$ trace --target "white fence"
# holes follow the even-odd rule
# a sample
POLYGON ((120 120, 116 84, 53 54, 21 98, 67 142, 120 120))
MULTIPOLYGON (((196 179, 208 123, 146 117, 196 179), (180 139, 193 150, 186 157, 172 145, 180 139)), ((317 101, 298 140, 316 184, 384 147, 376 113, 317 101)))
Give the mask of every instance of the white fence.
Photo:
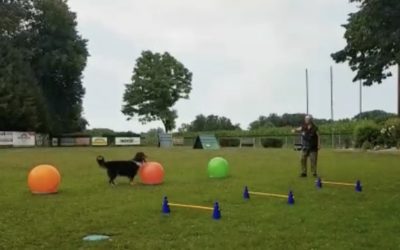
POLYGON ((16 132, 0 131, 0 146, 13 147, 34 147, 36 144, 36 133, 32 132, 16 132))

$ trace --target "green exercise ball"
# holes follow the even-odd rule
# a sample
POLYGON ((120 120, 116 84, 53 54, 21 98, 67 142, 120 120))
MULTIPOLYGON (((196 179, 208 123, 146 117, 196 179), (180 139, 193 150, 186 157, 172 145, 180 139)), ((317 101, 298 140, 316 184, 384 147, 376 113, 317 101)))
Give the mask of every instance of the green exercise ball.
POLYGON ((212 159, 211 159, 208 164, 208 174, 210 178, 222 178, 227 177, 229 170, 229 164, 227 160, 221 157, 216 157, 212 159))

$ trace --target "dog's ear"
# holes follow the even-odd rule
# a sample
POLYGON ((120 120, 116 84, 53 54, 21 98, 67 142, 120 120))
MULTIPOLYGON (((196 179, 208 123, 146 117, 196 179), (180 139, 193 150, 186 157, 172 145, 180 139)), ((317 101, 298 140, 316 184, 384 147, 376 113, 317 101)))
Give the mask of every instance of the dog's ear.
POLYGON ((102 156, 97 156, 97 161, 104 161, 104 157, 102 156))

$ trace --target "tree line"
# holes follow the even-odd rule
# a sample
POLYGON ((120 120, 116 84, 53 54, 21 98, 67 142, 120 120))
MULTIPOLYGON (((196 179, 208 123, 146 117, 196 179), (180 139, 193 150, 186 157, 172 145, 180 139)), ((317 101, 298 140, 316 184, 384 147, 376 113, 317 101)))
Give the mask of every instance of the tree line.
MULTIPOLYGON (((182 125, 177 131, 181 133, 189 132, 224 131, 238 131, 242 130, 240 124, 236 124, 228 118, 223 116, 211 115, 206 116, 201 114, 197 116, 191 123, 182 125)), ((261 116, 255 121, 251 122, 247 130, 251 131, 268 129, 273 128, 296 127, 300 126, 304 121, 305 113, 299 113, 289 114, 287 113, 280 115, 273 113, 267 116, 261 116)), ((328 125, 339 124, 352 121, 369 120, 379 123, 386 121, 388 119, 396 116, 396 114, 390 113, 380 110, 373 110, 361 113, 351 118, 335 121, 324 119, 314 118, 314 122, 319 126, 324 125, 328 125)))
POLYGON ((81 80, 88 56, 87 41, 80 36, 76 29, 76 14, 71 12, 65 0, 0 0, 0 7, 0 130, 11 130, 34 131, 50 133, 59 133, 81 131, 86 128, 87 122, 83 117, 82 99, 85 92, 81 80))

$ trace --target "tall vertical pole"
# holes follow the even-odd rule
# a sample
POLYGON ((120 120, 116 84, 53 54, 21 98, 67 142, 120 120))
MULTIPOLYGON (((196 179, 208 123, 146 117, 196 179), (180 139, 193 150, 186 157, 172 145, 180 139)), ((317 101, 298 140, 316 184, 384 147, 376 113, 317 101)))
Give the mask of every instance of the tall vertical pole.
POLYGON ((400 118, 400 62, 398 65, 398 95, 397 93, 398 99, 398 115, 400 118))
POLYGON ((333 100, 333 69, 331 65, 330 70, 330 85, 331 93, 330 91, 331 97, 330 95, 331 99, 331 118, 332 122, 334 119, 334 115, 333 100))
POLYGON ((360 79, 359 88, 359 103, 360 101, 359 106, 359 112, 361 115, 362 111, 362 88, 363 84, 361 80, 360 79))
POLYGON ((309 83, 308 70, 307 68, 305 72, 306 74, 306 113, 308 116, 309 112, 309 83))
MULTIPOLYGON (((334 116, 333 99, 333 69, 331 65, 330 70, 330 87, 331 93, 330 91, 331 103, 331 118, 332 124, 334 121, 334 116)), ((332 144, 332 148, 334 148, 335 147, 334 132, 335 134, 334 127, 333 125, 332 128, 332 139, 331 137, 332 144)))

